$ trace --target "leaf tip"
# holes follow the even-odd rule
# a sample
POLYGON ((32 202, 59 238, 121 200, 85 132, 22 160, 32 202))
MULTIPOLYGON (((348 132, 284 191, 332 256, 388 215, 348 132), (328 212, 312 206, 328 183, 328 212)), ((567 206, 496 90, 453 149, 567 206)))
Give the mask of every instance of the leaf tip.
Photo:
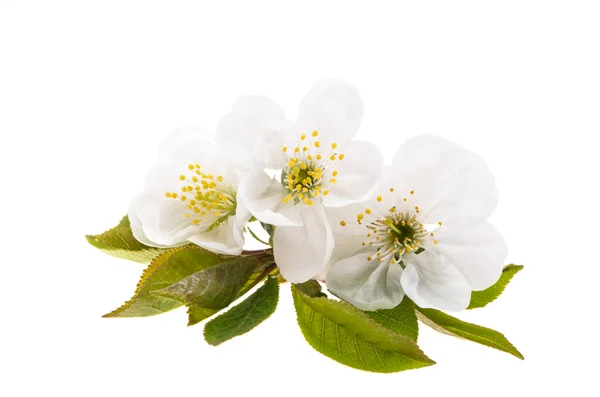
POLYGON ((86 240, 90 245, 95 246, 96 240, 96 236, 94 235, 85 235, 86 240))

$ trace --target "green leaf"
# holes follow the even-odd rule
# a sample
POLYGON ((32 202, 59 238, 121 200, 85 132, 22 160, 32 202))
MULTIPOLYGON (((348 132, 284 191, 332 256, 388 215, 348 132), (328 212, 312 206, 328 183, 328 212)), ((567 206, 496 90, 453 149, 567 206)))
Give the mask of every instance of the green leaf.
POLYGON ((86 235, 87 241, 93 246, 112 256, 142 263, 148 263, 159 254, 165 251, 165 249, 147 246, 135 239, 131 231, 129 219, 125 215, 117 226, 99 235, 86 235))
POLYGON ((517 265, 511 264, 504 268, 498 281, 490 287, 481 291, 473 291, 471 295, 471 299, 469 307, 467 309, 481 308, 492 302, 501 295, 505 288, 511 280, 513 276, 523 269, 523 265, 517 265))
POLYGON ((393 309, 383 309, 375 311, 364 312, 374 320, 385 327, 395 332, 408 337, 417 342, 418 334, 418 326, 417 317, 415 313, 414 304, 409 298, 405 296, 401 303, 393 309))
POLYGON ((319 282, 315 280, 309 280, 300 284, 294 284, 294 287, 300 291, 300 292, 309 297, 327 297, 327 295, 322 292, 322 288, 319 282))
POLYGON ((207 323, 204 329, 204 336, 206 341, 212 345, 217 345, 242 334, 247 333, 269 317, 275 310, 278 302, 279 290, 279 284, 276 278, 270 276, 262 287, 241 303, 223 314, 207 323))
POLYGON ((204 308, 193 304, 187 305, 188 321, 188 326, 194 325, 206 319, 219 312, 221 309, 212 309, 204 308))
POLYGON ((187 276, 164 288, 153 290, 152 293, 171 297, 182 301, 187 305, 195 305, 209 309, 221 309, 228 306, 237 296, 241 289, 249 279, 254 269, 259 265, 260 259, 258 256, 241 256, 202 270, 187 276))
MULTIPOLYGON (((273 261, 272 252, 268 252, 262 259, 263 262, 253 272, 246 283, 239 292, 236 299, 242 297, 276 268, 273 261)), ((190 303, 187 310, 188 316, 188 326, 194 325, 210 317, 220 310, 206 308, 190 303)))
POLYGON ((521 359, 524 359, 523 355, 506 339, 504 335, 494 330, 477 325, 465 322, 437 310, 431 309, 423 309, 415 307, 418 318, 424 323, 439 332, 468 340, 509 353, 521 359))
POLYGON ((183 301, 167 297, 151 294, 150 291, 167 287, 180 280, 203 269, 209 268, 222 262, 224 258, 192 245, 188 245, 168 250, 155 258, 143 273, 133 297, 122 306, 103 317, 141 317, 159 314, 174 309, 183 305, 183 301))
POLYGON ((345 302, 331 300, 324 297, 311 297, 304 294, 295 286, 291 286, 299 325, 306 340, 315 349, 321 353, 341 363, 355 368, 369 371, 386 373, 418 368, 435 364, 419 348, 415 342, 384 327, 371 319, 367 315, 345 302))

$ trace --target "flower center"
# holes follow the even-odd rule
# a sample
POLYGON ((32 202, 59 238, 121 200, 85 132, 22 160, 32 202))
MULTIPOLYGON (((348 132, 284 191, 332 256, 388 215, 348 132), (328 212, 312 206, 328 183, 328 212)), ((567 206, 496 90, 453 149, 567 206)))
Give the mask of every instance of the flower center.
POLYGON ((212 174, 203 172, 199 164, 189 164, 187 172, 188 175, 182 174, 179 178, 182 184, 181 193, 173 192, 168 192, 164 195, 168 198, 179 200, 186 204, 189 211, 184 217, 190 219, 194 225, 206 226, 210 231, 236 212, 236 191, 230 184, 226 182, 222 176, 213 176, 212 174))
POLYGON ((393 264, 400 260, 401 256, 408 252, 418 251, 420 247, 422 239, 427 235, 423 224, 419 222, 414 212, 408 212, 400 214, 395 212, 395 208, 391 208, 390 214, 372 221, 366 228, 370 231, 367 235, 367 240, 363 242, 363 246, 369 245, 377 248, 376 258, 381 261, 390 257, 393 264))
MULTIPOLYGON (((432 225, 423 224, 419 219, 421 212, 419 206, 409 206, 409 198, 403 197, 402 202, 402 211, 398 211, 396 206, 391 207, 386 213, 374 214, 372 210, 368 208, 363 212, 357 214, 357 223, 362 233, 366 233, 366 239, 362 241, 362 247, 371 247, 376 250, 375 255, 367 257, 369 261, 375 259, 380 261, 389 260, 393 263, 401 263, 403 254, 412 253, 418 254, 423 251, 431 239, 432 245, 437 245, 438 241, 433 239, 436 233, 442 225, 442 221, 432 225)), ((383 202, 382 196, 378 196, 376 201, 383 202)), ((347 226, 346 222, 342 219, 341 226, 347 226)), ((394 188, 390 188, 390 192, 394 192, 394 188)), ((412 189, 409 194, 415 194, 412 189)))
MULTIPOLYGON (((321 195, 325 196, 329 193, 328 189, 323 186, 336 184, 337 180, 338 171, 334 170, 330 173, 331 177, 328 181, 324 179, 326 170, 333 166, 334 162, 343 160, 344 154, 336 152, 337 143, 331 143, 331 153, 322 153, 321 144, 318 140, 319 131, 314 131, 309 136, 302 134, 298 145, 294 148, 288 161, 287 166, 283 168, 281 178, 281 184, 290 192, 283 200, 284 203, 293 202, 295 205, 301 202, 309 206, 313 204, 313 199, 321 195)), ((289 151, 286 145, 282 150, 285 154, 289 151)))

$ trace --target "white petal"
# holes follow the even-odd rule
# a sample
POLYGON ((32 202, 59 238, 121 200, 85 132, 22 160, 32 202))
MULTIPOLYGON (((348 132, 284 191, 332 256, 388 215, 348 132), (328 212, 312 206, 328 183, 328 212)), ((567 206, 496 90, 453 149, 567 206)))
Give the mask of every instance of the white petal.
POLYGON ((328 263, 316 277, 319 280, 325 280, 329 271, 334 263, 353 256, 366 250, 362 244, 365 240, 366 228, 356 223, 356 215, 364 211, 367 206, 363 203, 356 203, 342 207, 333 207, 325 208, 325 212, 333 234, 335 244, 331 257, 328 263))
POLYGON ((134 201, 129 211, 131 218, 135 220, 137 232, 134 236, 149 245, 160 247, 167 247, 180 245, 185 243, 190 235, 197 233, 201 228, 185 217, 188 208, 180 201, 149 194, 141 194, 134 201), (141 224, 141 230, 138 228, 141 224))
POLYGON ((383 159, 381 152, 375 145, 364 141, 353 141, 344 147, 343 152, 344 156, 343 160, 337 160, 331 165, 326 178, 326 183, 330 183, 331 178, 335 178, 337 182, 326 187, 329 191, 328 195, 323 197, 323 205, 330 207, 340 207, 353 203, 363 201, 371 196, 375 187, 377 186, 382 171, 383 159), (330 173, 337 170, 337 175, 334 177, 330 173))
POLYGON ((258 167, 265 167, 285 161, 282 150, 284 143, 284 136, 282 132, 282 125, 284 121, 284 111, 273 101, 263 96, 246 96, 240 98, 235 102, 231 112, 221 119, 217 131, 216 140, 219 146, 229 157, 247 168, 258 167))
POLYGON ((326 279, 328 289, 340 297, 362 310, 371 311, 381 309, 390 309, 395 307, 402 301, 404 294, 400 282, 403 271, 400 265, 374 259, 369 262, 368 257, 374 253, 361 253, 335 263, 332 267, 326 279))
POLYGON ((238 199, 242 200, 250 212, 259 220, 266 223, 277 226, 297 226, 302 225, 302 219, 298 207, 291 202, 287 203, 282 202, 288 193, 279 181, 271 178, 260 168, 256 168, 247 172, 240 183, 238 194, 238 199))
POLYGON ((238 197, 236 205, 236 215, 235 213, 236 222, 243 228, 247 222, 251 219, 252 215, 249 210, 245 204, 245 202, 238 197))
POLYGON ((435 165, 439 162, 441 154, 451 150, 461 149, 462 147, 456 143, 433 135, 419 135, 408 140, 399 148, 393 159, 392 165, 396 168, 403 169, 435 165))
POLYGON ((208 153, 214 153, 216 149, 216 145, 203 141, 213 135, 210 131, 203 127, 192 125, 178 129, 174 132, 164 139, 159 148, 159 162, 164 163, 185 163, 198 161, 195 157, 208 153))
MULTIPOLYGON (((212 174, 214 177, 222 176, 226 182, 236 188, 238 183, 240 171, 240 165, 235 163, 223 155, 213 143, 197 140, 188 140, 178 137, 177 132, 171 137, 166 139, 161 148, 159 158, 159 162, 148 174, 146 180, 146 190, 152 190, 159 189, 163 190, 168 186, 176 185, 180 188, 180 183, 179 176, 183 174, 190 177, 193 175, 187 167, 191 164, 201 166, 201 171, 208 174, 212 174)), ((185 136, 185 129, 183 133, 185 136)))
POLYGON ((366 239, 366 235, 369 231, 365 226, 364 222, 361 226, 357 222, 357 214, 363 213, 370 203, 356 203, 342 207, 335 207, 325 208, 326 214, 329 222, 331 226, 335 241, 334 251, 332 255, 332 260, 336 261, 353 256, 364 248, 362 244, 366 239))
POLYGON ((464 220, 461 224, 445 224, 436 235, 439 243, 433 249, 448 258, 465 277, 473 290, 483 290, 494 284, 500 277, 508 251, 505 241, 500 233, 490 223, 473 220, 464 220))
POLYGON ((141 206, 143 206, 146 199, 145 194, 140 194, 136 196, 130 205, 128 212, 128 216, 133 236, 139 241, 144 244, 150 246, 156 246, 156 243, 152 242, 148 238, 145 234, 143 228, 143 224, 139 216, 138 212, 141 206))
POLYGON ((385 174, 386 183, 403 191, 398 191, 398 195, 407 195, 406 190, 414 190, 414 195, 410 195, 411 205, 417 205, 421 208, 423 223, 436 223, 440 221, 445 222, 464 217, 475 217, 483 219, 487 219, 497 204, 497 195, 494 178, 482 158, 474 153, 461 149, 455 149, 437 153, 436 164, 423 164, 418 159, 414 165, 398 160, 385 174))
POLYGON ((229 217, 227 221, 212 229, 212 231, 195 234, 189 237, 188 241, 208 250, 219 254, 232 255, 239 255, 243 251, 244 239, 242 231, 242 226, 238 224, 235 217, 229 217))
POLYGON ((159 149, 159 164, 168 165, 174 168, 177 173, 186 173, 188 164, 199 164, 204 172, 211 173, 216 176, 221 175, 230 185, 237 186, 238 180, 238 168, 241 166, 228 158, 212 143, 204 140, 211 135, 206 129, 194 126, 189 126, 176 131, 164 140, 159 149))
POLYGON ((442 310, 455 311, 463 310, 469 305, 471 294, 470 285, 458 269, 451 263, 449 259, 430 250, 426 250, 417 255, 406 255, 403 259, 406 266, 402 275, 401 283, 405 293, 419 306, 423 308, 434 308, 442 310))
POLYGON ((274 256, 283 277, 294 284, 304 282, 316 276, 323 268, 330 258, 333 248, 333 238, 330 226, 327 220, 322 206, 318 205, 308 206, 298 204, 304 222, 303 226, 276 227, 273 238, 274 256))
POLYGON ((352 139, 357 131, 363 116, 363 103, 359 92, 353 85, 337 80, 326 80, 316 84, 306 95, 299 106, 298 120, 308 131, 317 130, 322 133, 319 137, 325 145, 329 145, 334 142, 341 146, 352 139))

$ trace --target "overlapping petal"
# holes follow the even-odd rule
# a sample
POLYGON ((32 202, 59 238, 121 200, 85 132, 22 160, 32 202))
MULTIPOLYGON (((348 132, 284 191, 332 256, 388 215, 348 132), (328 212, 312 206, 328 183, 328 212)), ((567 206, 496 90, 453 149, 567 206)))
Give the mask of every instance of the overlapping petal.
POLYGON ((301 102, 298 111, 298 122, 310 131, 315 130, 326 132, 323 142, 327 145, 336 142, 341 146, 350 141, 355 135, 362 120, 364 106, 360 94, 355 86, 339 80, 332 79, 319 82, 308 92, 301 102))
POLYGON ((430 250, 426 250, 418 255, 407 255, 404 261, 406 266, 401 278, 401 284, 404 291, 409 298, 419 306, 423 308, 433 308, 450 311, 459 311, 464 309, 469 305, 471 294, 471 286, 462 274, 449 259, 430 250))
POLYGON ((387 262, 381 262, 374 258, 374 254, 366 252, 342 260, 334 263, 326 279, 328 288, 338 296, 362 310, 392 309, 402 301, 404 294, 400 282, 403 271, 400 265, 387 262))
POLYGON ((330 225, 321 206, 298 206, 303 222, 303 226, 276 227, 273 238, 273 244, 275 260, 284 278, 293 283, 302 283, 316 276, 323 268, 330 258, 334 243, 330 225))
POLYGON ((303 223, 300 208, 288 203, 287 205, 283 200, 287 193, 282 184, 274 178, 269 177, 261 168, 254 168, 245 174, 240 184, 239 188, 238 195, 250 212, 253 215, 262 222, 276 226, 301 226, 303 223))
POLYGON ((216 141, 225 154, 246 168, 267 167, 284 161, 281 149, 285 143, 285 138, 283 132, 285 122, 284 111, 274 101, 262 96, 245 96, 240 98, 235 102, 231 111, 221 119, 217 130, 216 141))
POLYGON ((368 280, 381 270, 368 261, 357 262, 357 258, 366 256, 375 258, 375 252, 386 258, 383 262, 393 267, 399 260, 404 268, 399 288, 420 306, 455 311, 468 307, 471 291, 488 288, 500 277, 507 251, 505 243, 501 236, 486 220, 496 206, 497 196, 493 177, 483 160, 478 156, 449 141, 431 136, 412 138, 400 148, 391 167, 385 169, 381 183, 377 188, 376 199, 369 200, 364 206, 356 205, 328 211, 333 224, 340 221, 345 227, 334 227, 336 242, 341 242, 344 251, 355 252, 355 257, 345 259, 334 249, 334 262, 327 276, 327 284, 335 291, 339 290, 341 296, 360 307, 385 308, 378 297, 390 284, 365 284, 380 291, 361 295, 362 301, 343 288, 356 289, 353 279, 368 280), (345 264, 343 272, 337 263, 345 264), (370 246, 377 247, 374 251, 368 250, 370 246))
MULTIPOLYGON (((244 242, 242 230, 251 215, 243 203, 231 203, 223 216, 219 214, 220 206, 192 208, 197 191, 193 189, 193 185, 199 188, 205 183, 215 184, 215 189, 225 189, 225 193, 234 200, 241 167, 223 156, 213 144, 199 140, 197 135, 204 134, 203 130, 197 127, 187 127, 177 131, 166 139, 160 147, 158 162, 148 173, 143 191, 132 202, 128 212, 134 237, 146 245, 161 247, 172 247, 192 242, 218 253, 229 254, 238 254, 242 251, 244 242)), ((217 201, 219 193, 212 195, 213 204, 217 201)))
POLYGON ((508 250, 505 240, 495 227, 487 222, 483 222, 476 219, 464 219, 462 222, 445 226, 438 234, 439 243, 432 249, 449 259, 464 276, 473 290, 481 290, 489 287, 495 283, 501 275, 504 263, 508 250))
POLYGON ((380 178, 383 164, 383 158, 380 150, 374 145, 365 141, 351 141, 344 148, 344 159, 335 163, 333 169, 336 173, 335 177, 330 173, 325 179, 325 188, 329 188, 329 194, 323 198, 323 205, 327 207, 339 207, 354 203, 363 201, 373 195, 373 191, 380 178), (335 184, 330 183, 331 179, 335 179, 335 184))

